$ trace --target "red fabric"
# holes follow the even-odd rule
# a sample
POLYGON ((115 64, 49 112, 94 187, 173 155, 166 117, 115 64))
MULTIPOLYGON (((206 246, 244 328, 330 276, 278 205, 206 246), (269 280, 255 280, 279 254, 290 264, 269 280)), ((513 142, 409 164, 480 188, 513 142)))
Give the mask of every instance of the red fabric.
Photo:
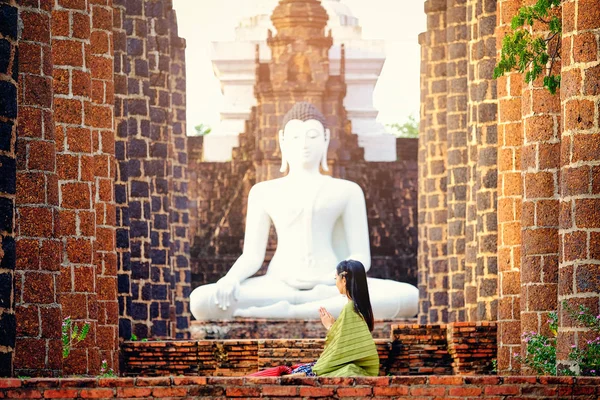
POLYGON ((263 376, 261 377, 280 376, 290 374, 292 370, 290 367, 284 366, 277 366, 279 367, 274 367, 259 371, 255 373, 248 375, 249 376, 263 376))

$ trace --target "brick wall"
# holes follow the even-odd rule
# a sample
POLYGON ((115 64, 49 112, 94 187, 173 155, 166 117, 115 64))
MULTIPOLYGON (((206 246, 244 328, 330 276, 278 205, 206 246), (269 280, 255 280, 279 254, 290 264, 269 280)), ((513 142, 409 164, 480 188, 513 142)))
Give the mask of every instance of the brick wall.
POLYGON ((189 294, 189 233, 186 226, 189 221, 187 195, 187 144, 185 140, 185 43, 177 34, 176 19, 171 2, 147 1, 140 2, 117 2, 114 11, 116 107, 116 156, 119 166, 116 178, 118 273, 119 313, 119 336, 128 340, 133 333, 141 338, 150 337, 185 337, 189 321, 189 312, 184 300, 189 294))
POLYGON ((15 219, 16 165, 16 129, 19 73, 18 50, 18 10, 16 0, 0 3, 0 154, 0 216, 0 377, 11 376, 13 369, 13 356, 15 345, 16 326, 15 313, 15 302, 13 286, 16 256, 15 243, 15 219))
MULTIPOLYGON (((524 85, 522 73, 511 73, 494 81, 493 69, 512 18, 522 5, 532 5, 534 1, 506 0, 501 1, 467 0, 463 2, 427 2, 428 30, 419 37, 422 48, 421 94, 422 128, 419 146, 419 266, 419 286, 421 293, 420 322, 435 322, 444 306, 435 303, 435 290, 445 278, 445 271, 428 267, 435 260, 448 263, 450 303, 449 314, 451 319, 471 321, 498 321, 498 367, 501 374, 516 373, 520 368, 514 357, 522 352, 521 333, 534 331, 548 334, 547 316, 565 299, 573 306, 584 304, 595 313, 599 310, 600 286, 598 280, 597 207, 596 167, 600 159, 597 143, 598 119, 598 11, 600 4, 596 1, 569 1, 553 11, 563 16, 562 65, 556 65, 553 73, 561 74, 563 83, 560 94, 552 95, 543 87, 542 78, 524 85), (431 148, 439 122, 435 117, 446 112, 447 154, 443 159, 447 173, 448 221, 436 220, 432 214, 436 203, 430 201, 438 176, 433 166, 443 152, 431 153, 431 148), (455 64, 461 61, 462 39, 454 30, 463 27, 463 16, 467 29, 467 86, 468 103, 466 128, 455 122, 463 113, 454 103, 465 88, 455 64), (432 233, 448 231, 447 256, 438 259, 439 249, 432 244, 432 233), (456 174, 467 168, 465 211, 463 230, 462 198, 455 197, 463 188, 456 174), (437 79, 446 79, 446 106, 435 105, 436 91, 442 89, 437 79), (432 52, 445 25, 445 51, 432 52), (455 245, 465 239, 463 285, 460 264, 462 254, 455 245), (439 53, 445 59, 445 72, 438 63, 439 53), (465 142, 458 141, 465 132, 467 157, 463 153, 465 142), (464 295, 464 314, 460 307, 461 290, 464 295)), ((577 325, 561 310, 558 350, 561 365, 568 366, 567 356, 573 344, 584 345, 592 333, 577 325)), ((547 34, 541 24, 533 27, 533 34, 547 34)), ((549 46, 556 46, 557 37, 549 46)))
MULTIPOLYGON (((521 108, 522 74, 512 73, 497 80, 498 95, 498 237, 499 295, 498 320, 498 372, 503 374, 519 370, 520 367, 513 354, 520 354, 521 338, 520 310, 521 254, 521 204, 522 200, 521 149, 523 138, 523 131, 521 119, 521 108)), ((509 30, 511 21, 521 4, 521 0, 504 0, 497 3, 497 35, 496 48, 500 51, 502 40, 509 30)))
POLYGON ((521 397, 536 400, 546 399, 558 395, 576 400, 589 399, 600 395, 600 378, 546 377, 519 377, 453 376, 401 377, 347 378, 296 378, 290 377, 272 378, 173 377, 151 378, 90 379, 66 379, 26 380, 10 379, 0 380, 0 395, 10 398, 21 398, 25 397, 74 399, 79 398, 160 398, 179 399, 200 397, 208 399, 237 398, 356 398, 375 397, 385 399, 425 399, 442 398, 452 400, 475 398, 505 400, 521 397))
POLYGON ((574 308, 581 304, 588 306, 595 315, 599 314, 600 290, 600 234, 598 230, 600 226, 600 83, 600 56, 598 50, 598 41, 600 34, 600 1, 569 0, 563 3, 562 14, 563 28, 561 110, 564 120, 561 135, 560 177, 559 262, 558 293, 560 317, 557 358, 560 370, 569 364, 568 355, 571 345, 584 346, 586 341, 593 339, 597 336, 575 324, 562 307, 562 301, 566 301, 574 308))
POLYGON ((23 33, 20 39, 21 54, 19 60, 20 83, 19 124, 17 135, 17 221, 16 232, 17 270, 15 276, 15 308, 17 323, 17 336, 15 358, 15 373, 32 376, 41 375, 56 376, 62 368, 62 361, 60 335, 61 306, 59 297, 60 287, 62 244, 60 240, 58 181, 53 99, 53 60, 51 44, 51 5, 34 3, 30 5, 20 5, 20 16, 23 26, 23 33), (40 356, 31 358, 31 352, 40 356))
POLYGON ((187 189, 187 150, 185 137, 185 43, 177 35, 176 19, 170 3, 146 0, 137 2, 37 0, 2 4, 2 28, 0 32, 2 98, 0 120, 0 235, 3 241, 0 253, 0 351, 2 375, 55 376, 62 374, 97 374, 102 360, 118 371, 118 334, 131 337, 131 321, 138 323, 138 336, 186 337, 190 314, 184 301, 189 294, 190 273, 187 189), (86 322, 91 325, 87 338, 62 360, 61 321, 68 316, 80 327, 86 322), (17 26, 21 26, 19 41, 22 56, 17 58, 17 26), (146 230, 131 222, 137 218, 147 223, 146 230), (132 256, 141 258, 148 264, 130 262, 132 256), (129 239, 130 230, 135 231, 137 242, 129 239), (146 198, 141 203, 132 193, 146 198), (148 184, 145 196, 143 182, 148 184))
MULTIPOLYGON (((324 339, 241 339, 186 341, 126 342, 122 346, 122 373, 127 376, 162 376, 166 375, 241 376, 278 365, 292 365, 316 361, 323 350, 324 339)), ((492 372, 492 358, 496 351, 496 324, 485 323, 459 323, 447 325, 424 325, 406 324, 392 325, 389 337, 375 339, 380 359, 380 375, 415 375, 488 374, 492 372)))

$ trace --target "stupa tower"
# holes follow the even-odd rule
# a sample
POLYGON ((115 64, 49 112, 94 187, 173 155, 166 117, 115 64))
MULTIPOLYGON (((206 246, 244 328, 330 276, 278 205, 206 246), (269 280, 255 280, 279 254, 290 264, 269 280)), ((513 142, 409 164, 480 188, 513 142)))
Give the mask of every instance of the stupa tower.
POLYGON ((271 19, 277 32, 274 37, 270 32, 267 43, 271 51, 271 60, 267 63, 260 63, 257 46, 255 95, 257 100, 255 132, 247 132, 255 137, 256 149, 255 154, 256 180, 261 181, 280 177, 281 156, 278 145, 278 134, 284 114, 296 103, 302 101, 311 102, 323 112, 327 119, 327 126, 331 131, 331 140, 328 154, 333 174, 339 176, 344 174, 340 168, 346 160, 363 160, 362 150, 358 146, 357 137, 351 133, 351 125, 347 118, 343 103, 346 92, 344 78, 343 55, 340 75, 331 76, 329 66, 329 50, 333 43, 332 37, 324 32, 329 16, 318 0, 282 0, 273 12, 271 19))

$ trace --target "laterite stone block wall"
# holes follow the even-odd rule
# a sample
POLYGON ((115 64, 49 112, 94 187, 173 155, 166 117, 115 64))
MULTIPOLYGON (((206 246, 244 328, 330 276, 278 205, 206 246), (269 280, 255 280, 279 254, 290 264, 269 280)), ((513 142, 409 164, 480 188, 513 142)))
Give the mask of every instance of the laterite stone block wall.
MULTIPOLYGON (((231 339, 225 340, 125 342, 122 346, 122 373, 126 376, 196 375, 205 376, 243 376, 270 367, 308 363, 317 360, 323 349, 324 339, 231 339)), ((380 359, 380 375, 462 375, 491 374, 493 368, 491 360, 496 352, 496 324, 484 322, 480 323, 459 323, 447 325, 422 325, 408 324, 392 325, 390 337, 375 339, 380 359)))
POLYGON ((0 4, 1 15, 0 22, 0 177, 0 240, 0 377, 11 376, 12 372, 16 333, 15 302, 13 286, 16 258, 15 233, 14 229, 15 223, 16 155, 18 84, 18 6, 16 1, 10 1, 0 4))
POLYGON ((159 1, 35 0, 1 3, 0 22, 0 242, 0 375, 50 376, 98 373, 102 360, 117 371, 119 335, 129 339, 133 331, 141 338, 151 335, 165 338, 186 337, 190 319, 186 300, 190 293, 189 245, 187 187, 187 143, 185 139, 185 42, 178 37, 176 20, 171 2, 159 1), (62 360, 61 321, 68 316, 80 327, 89 322, 89 336, 62 360))
MULTIPOLYGON (((559 310, 558 361, 562 369, 570 365, 568 354, 573 345, 584 345, 594 335, 572 322, 561 303, 566 300, 572 309, 585 304, 595 315, 600 312, 599 245, 596 232, 600 226, 598 177, 600 112, 599 69, 600 2, 596 0, 569 0, 553 11, 562 17, 562 37, 553 39, 549 46, 562 42, 561 59, 552 72, 562 76, 562 90, 554 95, 543 87, 542 77, 529 84, 523 83, 523 74, 511 73, 496 80, 492 76, 504 37, 510 30, 510 21, 521 6, 530 5, 535 1, 513 0, 428 0, 425 5, 428 21, 427 31, 420 36, 422 51, 421 86, 421 133, 419 141, 419 255, 420 323, 476 321, 498 321, 498 371, 505 375, 522 370, 516 358, 524 347, 522 333, 534 331, 548 334, 548 312, 559 310)), ((543 23, 532 27, 534 34, 545 34, 543 23)))

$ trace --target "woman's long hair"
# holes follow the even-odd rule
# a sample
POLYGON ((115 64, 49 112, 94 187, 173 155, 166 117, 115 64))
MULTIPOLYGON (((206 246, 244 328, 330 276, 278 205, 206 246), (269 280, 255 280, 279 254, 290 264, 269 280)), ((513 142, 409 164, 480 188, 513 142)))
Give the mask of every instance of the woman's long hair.
POLYGON ((336 270, 338 275, 343 275, 346 279, 346 290, 348 295, 353 302, 355 311, 361 315, 367 324, 370 331, 372 332, 374 328, 374 318, 367 283, 366 271, 362 263, 355 260, 344 260, 337 265, 336 270))

